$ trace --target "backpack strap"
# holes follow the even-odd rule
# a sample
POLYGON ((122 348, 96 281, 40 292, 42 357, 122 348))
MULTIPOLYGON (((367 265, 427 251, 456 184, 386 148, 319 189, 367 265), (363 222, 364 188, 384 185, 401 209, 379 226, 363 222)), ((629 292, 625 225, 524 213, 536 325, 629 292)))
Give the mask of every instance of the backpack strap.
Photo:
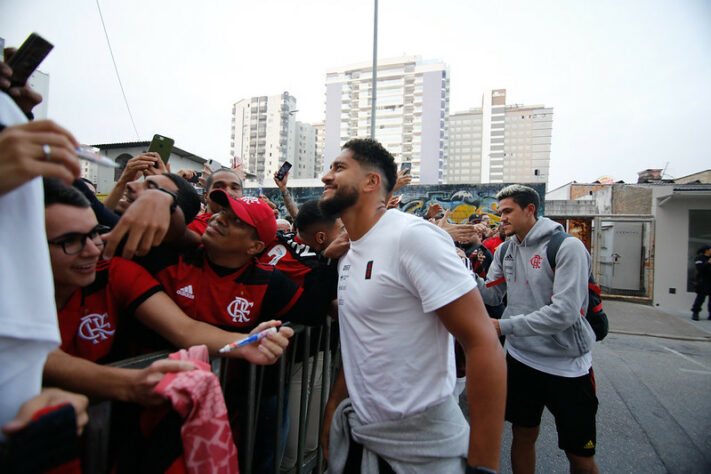
POLYGON ((563 241, 567 238, 572 236, 564 231, 560 231, 553 234, 549 240, 547 247, 546 254, 548 262, 551 268, 555 271, 557 253, 563 241))
POLYGON ((499 252, 497 257, 501 268, 503 269, 503 263, 504 257, 507 251, 508 247, 511 242, 509 239, 501 244, 500 245, 496 250, 500 251, 499 252))

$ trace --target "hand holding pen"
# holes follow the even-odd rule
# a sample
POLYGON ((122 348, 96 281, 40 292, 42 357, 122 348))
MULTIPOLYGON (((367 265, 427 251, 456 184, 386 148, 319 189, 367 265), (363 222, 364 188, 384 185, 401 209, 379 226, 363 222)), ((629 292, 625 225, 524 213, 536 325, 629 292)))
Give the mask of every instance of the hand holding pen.
POLYGON ((217 352, 221 355, 226 355, 232 352, 235 356, 243 358, 255 364, 262 365, 269 365, 275 363, 282 354, 288 345, 289 339, 295 333, 288 322, 283 324, 279 321, 272 321, 262 323, 251 332, 249 337, 228 343, 217 352))

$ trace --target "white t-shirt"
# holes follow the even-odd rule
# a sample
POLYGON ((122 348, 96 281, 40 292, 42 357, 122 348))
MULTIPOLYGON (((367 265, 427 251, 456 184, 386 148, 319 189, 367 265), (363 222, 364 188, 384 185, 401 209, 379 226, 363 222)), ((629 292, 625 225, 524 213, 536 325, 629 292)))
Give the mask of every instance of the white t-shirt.
MULTIPOLYGON (((16 416, 20 405, 40 392, 43 366, 48 353, 58 347, 60 340, 54 296, 54 288, 45 229, 43 193, 41 178, 37 178, 0 197, 0 427, 16 416)), ((0 92, 0 123, 7 126, 27 122, 25 117, 9 96, 0 92)))
POLYGON ((451 237, 441 229, 423 219, 395 210, 388 210, 363 238, 351 242, 350 250, 339 262, 338 306, 343 362, 349 394, 356 413, 363 423, 395 420, 420 412, 452 395, 455 380, 453 339, 434 312, 474 289, 476 284, 457 255, 451 237))

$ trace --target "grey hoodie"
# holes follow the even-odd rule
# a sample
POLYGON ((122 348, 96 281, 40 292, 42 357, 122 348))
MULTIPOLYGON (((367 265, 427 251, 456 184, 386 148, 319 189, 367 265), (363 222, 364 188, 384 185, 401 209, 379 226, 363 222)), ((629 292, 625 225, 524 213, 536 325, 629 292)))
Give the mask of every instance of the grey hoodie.
POLYGON ((480 277, 476 277, 484 302, 490 305, 499 304, 507 293, 507 307, 499 323, 502 335, 507 336, 507 341, 517 352, 559 357, 578 357, 590 351, 595 340, 594 333, 584 317, 588 302, 587 282, 591 266, 591 257, 580 240, 576 238, 564 239, 557 253, 555 273, 551 268, 546 256, 546 249, 551 235, 555 232, 563 231, 562 226, 547 218, 540 217, 521 243, 514 234, 502 260, 499 254, 502 247, 497 249, 485 282, 480 277), (503 270, 500 264, 503 260, 503 270))

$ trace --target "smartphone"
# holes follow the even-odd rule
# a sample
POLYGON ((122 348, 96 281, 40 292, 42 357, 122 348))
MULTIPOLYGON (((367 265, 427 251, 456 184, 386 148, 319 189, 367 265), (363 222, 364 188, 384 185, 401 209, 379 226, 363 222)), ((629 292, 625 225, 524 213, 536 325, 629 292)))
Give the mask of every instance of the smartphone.
POLYGON ((402 162, 400 167, 401 171, 406 169, 406 173, 410 173, 411 171, 412 163, 410 162, 402 162))
MULTIPOLYGON (((164 164, 167 164, 174 144, 174 140, 170 138, 155 134, 153 138, 149 147, 148 152, 154 152, 159 154, 164 164)), ((155 167, 158 167, 156 163, 155 167)))
POLYGON ((216 171, 215 166, 215 165, 222 166, 213 159, 209 159, 206 163, 213 171, 216 171))
POLYGON ((10 58, 6 63, 14 70, 11 79, 11 86, 24 86, 30 76, 45 58, 53 48, 53 45, 35 33, 32 33, 14 54, 10 58))
POLYGON ((282 165, 278 171, 276 175, 277 179, 281 181, 287 173, 288 173, 292 166, 292 164, 287 161, 285 161, 282 165))
POLYGON ((196 172, 194 176, 187 180, 188 182, 193 183, 199 183, 199 179, 202 175, 202 172, 196 172))

